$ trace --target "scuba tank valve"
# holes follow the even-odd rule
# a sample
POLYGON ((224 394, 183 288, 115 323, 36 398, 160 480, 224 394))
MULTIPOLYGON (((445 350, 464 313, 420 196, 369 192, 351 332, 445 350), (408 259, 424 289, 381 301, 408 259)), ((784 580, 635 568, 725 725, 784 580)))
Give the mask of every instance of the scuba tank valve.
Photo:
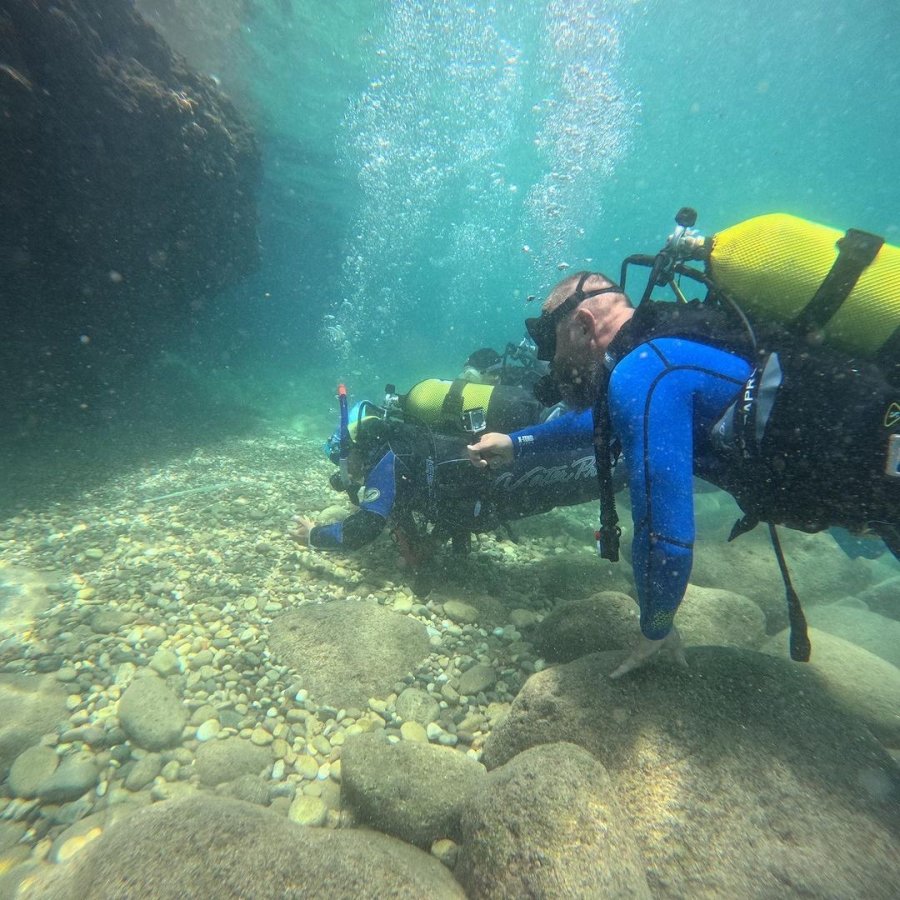
POLYGON ((687 302, 676 280, 676 275, 687 275, 700 281, 704 280, 702 272, 683 266, 686 260, 706 260, 706 238, 692 226, 696 225, 697 213, 692 207, 682 207, 675 215, 676 228, 669 236, 663 248, 655 255, 637 254, 630 256, 623 261, 619 283, 624 290, 626 284, 627 272, 629 265, 637 265, 651 269, 640 303, 649 300, 653 291, 657 287, 669 286, 679 302, 687 302))
POLYGON ((694 226, 697 220, 697 211, 690 207, 682 207, 675 215, 676 228, 668 238, 665 246, 662 252, 671 259, 672 267, 679 262, 687 260, 701 260, 706 258, 706 239, 694 226))
POLYGON ((705 258, 705 238, 694 226, 697 220, 697 211, 690 207, 682 207, 675 215, 676 228, 669 236, 664 246, 654 259, 649 279, 642 301, 648 299, 654 287, 659 286, 671 285, 679 301, 685 301, 674 279, 678 266, 687 260, 696 260, 705 258))

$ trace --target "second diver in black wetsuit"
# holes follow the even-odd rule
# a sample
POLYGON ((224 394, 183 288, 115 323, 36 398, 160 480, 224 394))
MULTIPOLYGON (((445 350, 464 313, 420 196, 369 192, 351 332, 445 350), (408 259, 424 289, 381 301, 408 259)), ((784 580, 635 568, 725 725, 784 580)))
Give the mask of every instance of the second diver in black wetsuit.
MULTIPOLYGON (((466 450, 472 434, 446 434, 388 417, 382 408, 366 403, 357 405, 349 414, 349 485, 343 485, 337 473, 331 484, 340 490, 345 488, 358 509, 342 521, 322 526, 299 516, 293 538, 308 547, 326 551, 355 551, 369 544, 388 527, 407 561, 418 571, 425 565, 437 547, 449 540, 456 551, 468 551, 471 535, 506 528, 515 520, 549 511, 558 506, 577 505, 597 498, 599 490, 593 448, 581 441, 545 454, 537 453, 503 471, 479 471, 471 466, 466 450)), ((331 441, 332 458, 336 462, 336 441, 331 441)))

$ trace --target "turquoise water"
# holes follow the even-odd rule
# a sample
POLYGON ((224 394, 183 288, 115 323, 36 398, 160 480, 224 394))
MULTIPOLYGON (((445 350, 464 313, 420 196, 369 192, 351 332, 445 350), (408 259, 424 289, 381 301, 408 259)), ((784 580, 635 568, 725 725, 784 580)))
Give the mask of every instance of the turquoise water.
POLYGON ((261 231, 264 264, 257 278, 237 289, 224 324, 243 333, 239 365, 257 373, 304 378, 311 367, 347 379, 353 391, 374 393, 384 378, 423 377, 437 366, 453 368, 474 347, 519 337, 528 295, 541 296, 557 278, 560 263, 617 270, 625 254, 656 251, 669 230, 675 210, 686 203, 700 210, 700 226, 710 232, 760 212, 785 211, 840 228, 853 225, 897 239, 900 188, 895 177, 900 91, 900 63, 893 48, 900 26, 897 6, 867 0, 830 4, 634 2, 572 3, 338 3, 326 17, 307 4, 293 4, 293 15, 265 5, 204 55, 193 49, 204 35, 182 33, 175 41, 222 81, 261 130, 266 159, 261 231))
MULTIPOLYGON (((522 339, 523 320, 564 272, 593 267, 617 277, 624 256, 660 249, 679 206, 695 206, 707 234, 762 213, 784 211, 835 227, 868 229, 900 244, 900 182, 896 157, 900 120, 900 6, 882 0, 761 2, 525 0, 507 3, 389 0, 136 0, 136 6, 191 66, 215 80, 256 130, 264 164, 259 200, 260 267, 150 347, 124 380, 65 415, 0 443, 0 897, 348 897, 411 896, 894 897, 899 876, 900 634, 897 560, 846 557, 829 535, 782 531, 789 568, 813 629, 810 665, 788 661, 784 585, 763 527, 729 543, 738 508, 723 492, 696 485, 697 550, 679 622, 690 667, 683 671, 662 654, 643 670, 609 680, 637 636, 627 491, 621 491, 622 563, 599 561, 593 546, 596 503, 551 511, 478 536, 469 555, 437 554, 428 594, 386 533, 355 554, 313 553, 290 538, 294 514, 331 524, 353 512, 321 448, 336 423, 335 384, 345 382, 353 400, 382 398, 385 384, 454 377, 473 349, 522 339)), ((569 477, 562 466, 525 473, 537 483, 569 477)))

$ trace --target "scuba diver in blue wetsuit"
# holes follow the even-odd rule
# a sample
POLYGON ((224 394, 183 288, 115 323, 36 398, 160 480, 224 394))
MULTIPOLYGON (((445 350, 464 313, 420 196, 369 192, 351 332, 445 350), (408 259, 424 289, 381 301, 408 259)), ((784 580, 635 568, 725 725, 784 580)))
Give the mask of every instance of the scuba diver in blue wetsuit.
POLYGON ((526 322, 541 359, 549 360, 564 400, 575 408, 592 412, 505 434, 487 433, 468 448, 475 467, 526 465, 533 454, 553 453, 561 447, 594 443, 601 480, 601 515, 597 549, 607 559, 618 559, 618 525, 608 479, 612 457, 621 452, 627 472, 634 524, 632 558, 640 612, 640 638, 634 650, 610 677, 619 678, 665 648, 684 664, 684 657, 674 619, 691 573, 694 532, 691 477, 695 474, 734 495, 745 514, 731 537, 767 521, 788 593, 792 632, 791 653, 794 660, 810 657, 805 624, 785 567, 772 523, 814 532, 832 526, 878 533, 895 555, 900 556, 900 391, 875 369, 857 360, 852 366, 804 345, 797 354, 770 352, 729 313, 697 301, 674 303, 648 300, 651 284, 637 309, 614 281, 599 273, 579 272, 557 283, 538 316, 526 322))
MULTIPOLYGON (((448 434, 392 414, 390 410, 363 401, 342 414, 342 423, 325 447, 330 457, 340 468, 331 481, 333 487, 346 492, 358 509, 341 522, 321 526, 304 517, 296 517, 293 538, 301 544, 322 551, 355 551, 371 543, 387 527, 414 574, 414 585, 420 594, 427 590, 427 564, 439 546, 449 540, 456 552, 467 552, 472 534, 502 529, 510 533, 510 522, 561 506, 576 505, 598 497, 598 484, 591 442, 558 446, 548 453, 537 453, 501 473, 476 471, 470 464, 466 449, 474 433, 489 422, 505 421, 517 426, 536 421, 549 413, 522 388, 499 393, 494 389, 486 410, 479 408, 465 410, 466 429, 448 434)), ((418 395, 435 392, 436 381, 418 385, 418 395)))

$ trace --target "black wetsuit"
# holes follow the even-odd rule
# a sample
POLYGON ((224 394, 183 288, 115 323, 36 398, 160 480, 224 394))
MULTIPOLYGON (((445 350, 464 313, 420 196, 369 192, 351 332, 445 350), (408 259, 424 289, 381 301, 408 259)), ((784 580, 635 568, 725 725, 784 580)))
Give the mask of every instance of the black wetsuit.
POLYGON ((357 550, 375 539, 388 522, 404 525, 414 513, 432 526, 434 535, 445 538, 467 538, 469 534, 493 530, 515 520, 549 511, 555 507, 580 504, 597 498, 599 492, 593 449, 589 442, 535 454, 517 461, 507 470, 479 470, 472 466, 465 449, 471 438, 432 433, 421 427, 400 425, 369 472, 359 495, 359 509, 342 522, 312 528, 309 546, 324 550, 357 550))

